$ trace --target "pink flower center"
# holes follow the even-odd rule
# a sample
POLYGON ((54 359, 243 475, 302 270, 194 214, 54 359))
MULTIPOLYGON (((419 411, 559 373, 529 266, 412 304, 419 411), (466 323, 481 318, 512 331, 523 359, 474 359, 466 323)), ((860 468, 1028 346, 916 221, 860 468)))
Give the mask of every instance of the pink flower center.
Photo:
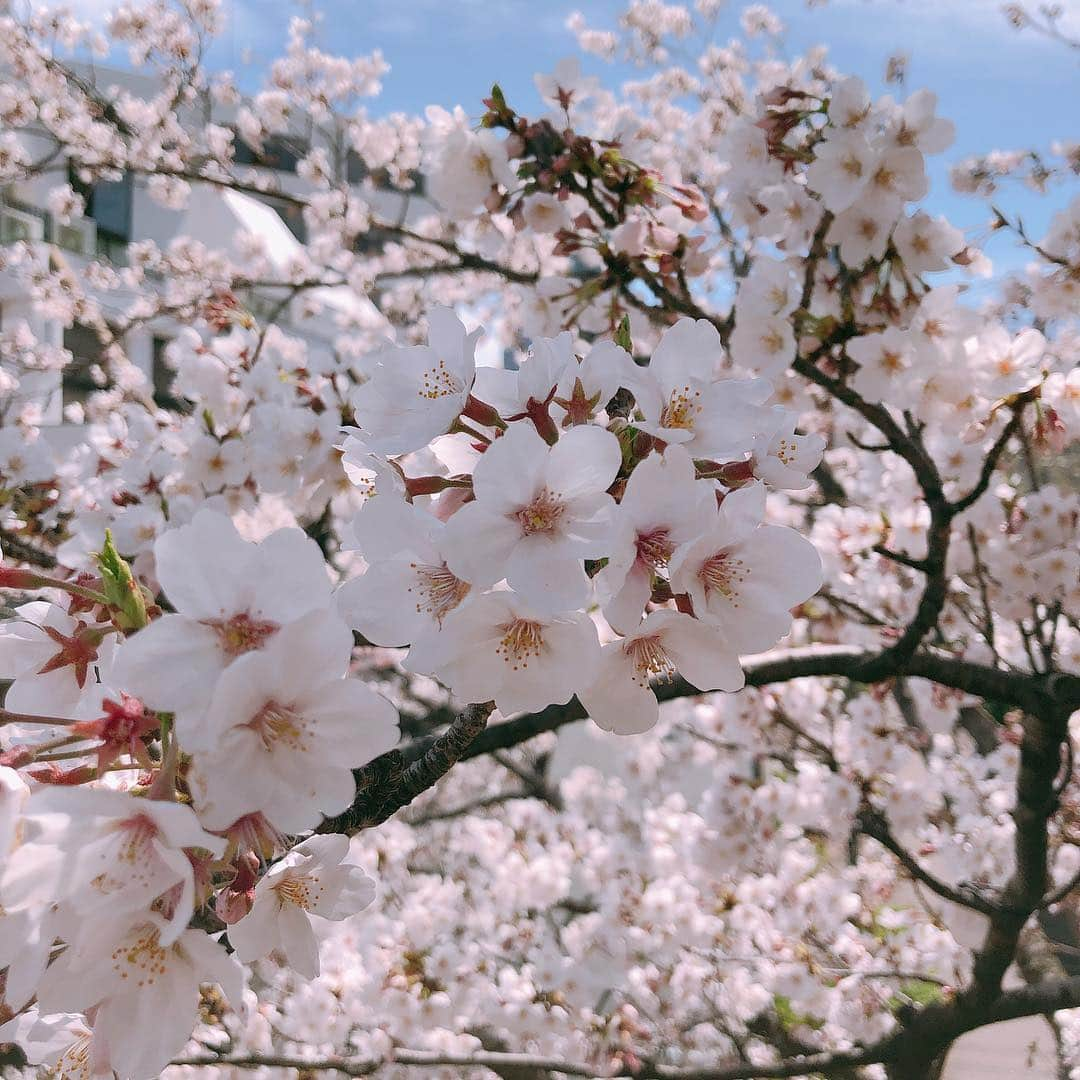
POLYGON ((204 625, 208 626, 216 632, 223 651, 231 658, 253 651, 262 647, 270 637, 280 629, 280 625, 272 621, 255 618, 248 612, 243 612, 226 619, 204 620, 204 625))
POLYGON ((693 390, 687 385, 682 388, 672 391, 667 404, 663 407, 660 418, 660 427, 693 431, 696 417, 702 411, 698 400, 701 396, 699 390, 693 390))
POLYGON ((255 716, 246 726, 254 731, 259 737, 266 751, 270 752, 279 747, 302 751, 307 749, 308 722, 292 708, 280 704, 272 700, 265 703, 255 716))
POLYGON ((662 635, 652 635, 634 639, 624 645, 624 651, 633 664, 634 681, 643 687, 647 687, 653 679, 669 681, 676 675, 676 667, 664 648, 662 635))
POLYGON ((645 532, 638 533, 636 543, 637 559, 654 569, 666 566, 675 549, 675 545, 670 538, 670 530, 666 527, 661 526, 645 532))
POLYGON ((528 667, 530 658, 539 658, 544 650, 543 623, 519 618, 500 627, 503 635, 496 648, 496 654, 502 656, 503 660, 515 671, 528 667))
POLYGON ((547 534, 554 532, 565 512, 566 507, 562 500, 545 487, 533 497, 531 502, 517 511, 514 516, 521 528, 524 535, 547 534))
POLYGON ((284 835, 266 820, 261 811, 238 818, 229 828, 226 833, 231 842, 234 842, 239 850, 247 850, 257 853, 263 860, 268 860, 277 852, 284 852, 289 845, 284 835))
POLYGON ((119 824, 123 832, 123 839, 117 854, 118 860, 131 866, 137 865, 148 857, 150 853, 148 849, 153 839, 157 834, 157 826, 151 818, 140 814, 119 824))
POLYGON ((416 572, 416 583, 407 590, 417 596, 416 611, 432 618, 441 626, 442 622, 446 615, 460 604, 470 592, 471 586, 454 575, 444 563, 440 566, 434 566, 411 563, 410 568, 416 572))
POLYGON ((741 559, 732 558, 727 552, 720 551, 704 560, 697 574, 707 597, 714 592, 718 593, 737 607, 738 586, 748 577, 748 571, 741 559))

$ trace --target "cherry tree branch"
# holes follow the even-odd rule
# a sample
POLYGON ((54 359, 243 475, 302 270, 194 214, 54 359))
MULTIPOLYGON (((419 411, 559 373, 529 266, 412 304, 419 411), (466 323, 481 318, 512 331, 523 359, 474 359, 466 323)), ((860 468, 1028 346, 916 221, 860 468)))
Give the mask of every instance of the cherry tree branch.
POLYGON ((252 1070, 270 1067, 298 1069, 302 1074, 314 1071, 334 1071, 350 1077, 364 1077, 392 1064, 408 1066, 507 1069, 529 1069, 555 1071, 569 1076, 592 1078, 626 1076, 631 1074, 598 1072, 594 1067, 557 1058, 495 1051, 476 1051, 465 1055, 402 1048, 393 1050, 386 1059, 367 1059, 330 1056, 310 1058, 288 1055, 236 1055, 204 1056, 176 1059, 170 1064, 194 1067, 227 1067, 252 1070))
POLYGON ((1003 992, 990 1006, 977 1011, 959 998, 950 1003, 930 1005, 916 1015, 909 1024, 862 1049, 824 1051, 796 1056, 771 1064, 742 1063, 713 1066, 672 1066, 653 1061, 608 1070, 580 1062, 527 1054, 481 1051, 465 1054, 447 1054, 436 1051, 396 1049, 387 1058, 378 1060, 332 1056, 312 1058, 284 1055, 204 1055, 175 1059, 172 1064, 199 1067, 230 1067, 249 1070, 270 1067, 293 1068, 304 1071, 336 1071, 350 1077, 368 1076, 389 1064, 493 1069, 530 1068, 597 1080, 772 1080, 810 1075, 834 1076, 866 1065, 902 1063, 912 1047, 922 1044, 933 1046, 947 1045, 964 1033, 998 1022, 1051 1013, 1080 1006, 1080 977, 1049 980, 1003 992))
POLYGON ((420 794, 435 785, 466 752, 485 728, 494 706, 491 702, 470 706, 460 713, 443 733, 436 737, 408 764, 400 747, 380 756, 356 773, 358 794, 352 805, 338 816, 324 820, 317 831, 323 833, 352 833, 381 823, 410 803, 420 794))
MULTIPOLYGON (((763 686, 808 677, 835 677, 866 683, 904 676, 925 678, 951 688, 1034 711, 1054 709, 1070 711, 1080 706, 1080 677, 1065 673, 1029 673, 1002 670, 926 648, 905 659, 892 655, 882 664, 883 654, 856 646, 821 645, 773 651, 743 660, 747 686, 763 686)), ((358 789, 357 800, 344 813, 323 823, 320 832, 354 832, 381 822, 439 780, 457 760, 467 760, 515 747, 545 733, 587 718, 587 712, 575 697, 569 702, 487 726, 492 705, 470 707, 485 712, 481 723, 476 712, 468 710, 456 717, 444 734, 421 736, 381 756, 355 773, 358 789), (407 785, 403 782, 406 771, 422 765, 407 785)), ((656 684, 655 691, 660 702, 702 695, 699 690, 680 678, 656 684)), ((431 720, 441 719, 444 711, 432 709, 431 720)))
POLYGON ((961 906, 989 915, 994 915, 998 910, 998 905, 974 891, 954 887, 936 877, 923 867, 893 834, 886 818, 880 812, 866 807, 857 818, 857 831, 873 839, 892 854, 912 878, 925 886, 939 897, 961 906))

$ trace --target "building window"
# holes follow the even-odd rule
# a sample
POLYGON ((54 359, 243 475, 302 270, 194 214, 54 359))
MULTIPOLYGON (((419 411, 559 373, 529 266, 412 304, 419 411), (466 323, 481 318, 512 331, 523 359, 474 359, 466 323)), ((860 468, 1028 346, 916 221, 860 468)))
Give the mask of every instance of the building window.
POLYGON ((369 171, 362 157, 354 150, 348 150, 346 157, 346 179, 349 184, 359 184, 369 175, 369 171))
POLYGON ((96 226, 96 253, 85 252, 105 257, 118 264, 126 264, 126 250, 133 237, 133 187, 132 174, 125 172, 121 180, 86 183, 79 178, 78 169, 69 162, 69 181, 74 191, 81 195, 85 204, 85 217, 94 221, 96 226))
POLYGON ((306 243, 307 237, 307 228, 302 206, 289 201, 276 199, 268 195, 261 200, 276 212, 292 234, 301 244, 306 243))
POLYGON ((257 149, 248 143, 234 129, 234 160, 237 165, 256 166, 295 174, 299 161, 309 153, 310 145, 303 137, 291 135, 268 135, 262 141, 262 149, 257 149))
POLYGON ((176 372, 166 359, 166 351, 172 339, 168 337, 155 335, 152 339, 152 365, 151 372, 154 403, 160 408, 182 413, 191 413, 192 405, 188 400, 175 394, 173 388, 176 372))
POLYGON ((76 324, 63 332, 63 347, 72 353, 72 360, 62 371, 62 402, 64 407, 73 404, 84 404, 92 393, 102 389, 102 385, 96 381, 91 371, 101 363, 103 347, 97 333, 92 327, 76 324))
POLYGON ((169 407, 172 401, 171 389, 174 376, 174 372, 167 362, 164 355, 171 339, 155 335, 152 339, 152 372, 151 370, 154 403, 162 407, 169 407))

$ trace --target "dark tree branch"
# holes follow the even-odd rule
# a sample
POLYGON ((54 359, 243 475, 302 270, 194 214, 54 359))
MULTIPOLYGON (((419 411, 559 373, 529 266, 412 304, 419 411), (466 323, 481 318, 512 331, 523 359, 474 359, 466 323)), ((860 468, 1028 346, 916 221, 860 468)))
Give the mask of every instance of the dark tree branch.
MULTIPOLYGON (((1080 677, 1066 673, 1034 674, 1002 670, 925 648, 902 662, 894 655, 883 666, 881 653, 855 646, 829 645, 779 650, 743 660, 747 686, 757 687, 808 677, 834 677, 868 683, 903 676, 926 678, 942 685, 1030 710, 1039 710, 1051 707, 1070 710, 1080 707, 1080 677)), ((320 832, 355 831, 379 823, 436 781, 455 763, 515 747, 540 735, 587 718, 587 713, 575 697, 563 705, 556 705, 488 727, 485 720, 474 730, 461 724, 468 711, 455 719, 444 734, 421 736, 377 758, 355 774, 359 793, 352 807, 320 826, 320 832), (442 771, 392 808, 388 792, 404 792, 404 772, 423 760, 455 731, 453 761, 438 758, 442 771), (468 739, 459 743, 462 731, 468 732, 468 739)), ((655 691, 660 702, 701 695, 700 691, 680 678, 656 684, 655 691)), ((446 710, 434 708, 431 719, 442 719, 446 710)))
POLYGON ((244 1069, 272 1067, 294 1068, 303 1071, 336 1071, 351 1077, 368 1076, 388 1064, 469 1068, 484 1067, 496 1070, 513 1067, 545 1069, 568 1076, 625 1080, 775 1080, 812 1075, 835 1077, 869 1064, 902 1064, 914 1045, 945 1046, 966 1032, 991 1024, 1024 1017, 1048 1014, 1080 1005, 1080 977, 1048 980, 1002 993, 992 1004, 978 1011, 956 999, 950 1003, 930 1005, 917 1014, 909 1024, 865 1048, 800 1055, 772 1064, 742 1063, 712 1067, 666 1065, 653 1061, 632 1068, 625 1066, 609 1070, 583 1063, 533 1055, 480 1051, 469 1054, 444 1054, 437 1051, 395 1049, 388 1059, 375 1060, 332 1056, 305 1058, 286 1055, 205 1055, 176 1059, 172 1064, 194 1066, 222 1066, 244 1069))
POLYGON ((880 812, 866 807, 859 815, 856 828, 859 832, 875 840, 896 858, 912 878, 925 886, 938 896, 951 902, 987 915, 995 915, 999 909, 997 905, 977 892, 952 886, 936 877, 924 868, 893 834, 886 818, 880 812))
POLYGON ((351 833, 380 824, 438 782, 462 756, 485 728, 494 706, 491 702, 470 706, 460 713, 442 734, 435 738, 408 764, 401 749, 397 748, 377 758, 356 773, 358 794, 352 805, 340 815, 325 819, 317 831, 321 833, 351 833))

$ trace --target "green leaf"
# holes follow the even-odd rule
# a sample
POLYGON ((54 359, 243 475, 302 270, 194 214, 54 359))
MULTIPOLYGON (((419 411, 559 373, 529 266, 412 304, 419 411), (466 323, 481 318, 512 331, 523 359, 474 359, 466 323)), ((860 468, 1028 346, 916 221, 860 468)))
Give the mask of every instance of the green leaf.
POLYGON ((942 988, 938 983, 919 979, 911 979, 902 983, 899 991, 913 1002, 921 1006, 925 1006, 942 1000, 943 996, 942 988))
POLYGON ((104 548, 94 555, 102 576, 103 591, 110 604, 117 611, 116 622, 125 631, 141 629, 147 624, 146 601, 141 588, 132 575, 130 567, 117 551, 110 530, 106 530, 104 548))
POLYGON ((615 333, 614 338, 615 343, 633 356, 633 346, 631 337, 629 316, 625 313, 615 333))

